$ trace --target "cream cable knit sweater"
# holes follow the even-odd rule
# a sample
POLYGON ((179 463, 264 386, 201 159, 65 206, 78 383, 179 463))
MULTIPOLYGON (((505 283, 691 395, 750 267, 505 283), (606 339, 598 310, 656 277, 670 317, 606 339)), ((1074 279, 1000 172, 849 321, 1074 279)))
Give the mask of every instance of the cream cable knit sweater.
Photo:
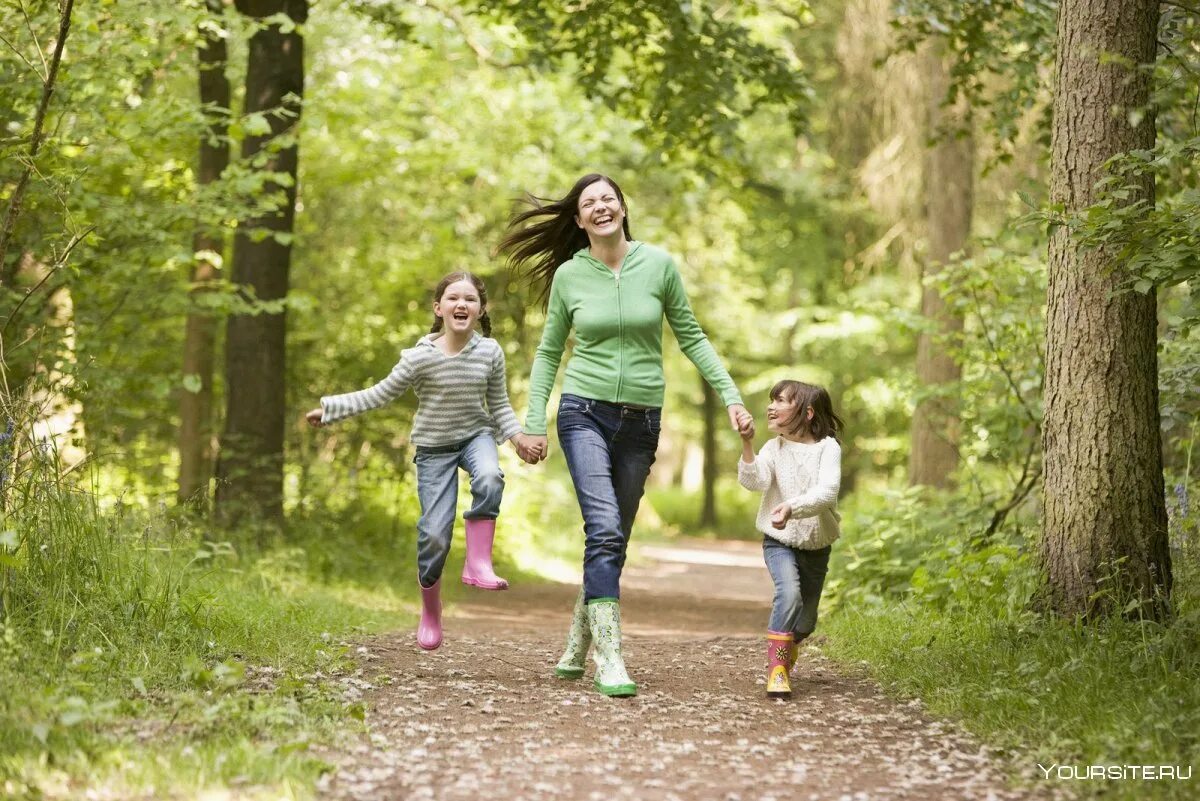
POLYGON ((819 549, 831 544, 840 536, 840 517, 836 507, 840 486, 841 449, 836 439, 829 437, 815 443, 796 443, 777 436, 764 445, 753 462, 738 461, 738 480, 744 488, 764 492, 756 520, 756 528, 761 532, 789 546, 807 550, 819 549), (792 508, 792 517, 782 531, 771 526, 771 511, 785 500, 792 508))

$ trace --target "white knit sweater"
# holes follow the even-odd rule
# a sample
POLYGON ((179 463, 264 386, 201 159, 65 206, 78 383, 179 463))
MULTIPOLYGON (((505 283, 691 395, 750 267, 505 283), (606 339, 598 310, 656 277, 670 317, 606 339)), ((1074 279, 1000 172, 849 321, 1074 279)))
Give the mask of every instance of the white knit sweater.
POLYGON ((840 536, 840 517, 836 507, 840 486, 841 449, 836 439, 830 436, 816 443, 791 442, 778 435, 764 445, 753 462, 738 461, 738 480, 744 488, 763 492, 755 527, 761 532, 789 546, 807 550, 819 549, 829 545, 840 536), (771 523, 771 511, 785 501, 792 507, 792 516, 784 529, 775 529, 771 523))

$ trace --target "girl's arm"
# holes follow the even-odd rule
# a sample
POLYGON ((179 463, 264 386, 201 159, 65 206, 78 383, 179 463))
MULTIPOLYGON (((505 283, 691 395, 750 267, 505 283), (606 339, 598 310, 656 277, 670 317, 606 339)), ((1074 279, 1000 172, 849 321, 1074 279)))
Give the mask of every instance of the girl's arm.
POLYGON ((320 423, 325 425, 380 407, 404 394, 411 385, 415 374, 415 366, 409 350, 405 350, 400 359, 387 377, 373 386, 364 390, 321 398, 322 417, 320 423))
POLYGON ((559 292, 559 282, 554 280, 551 286, 546 321, 531 371, 527 414, 524 429, 525 433, 540 436, 546 436, 546 408, 556 377, 571 324, 570 315, 565 302, 559 292))
POLYGON ((742 405, 742 399, 737 388, 698 322, 689 303, 680 273, 672 260, 668 266, 664 290, 664 313, 682 351, 698 369, 704 378, 720 396, 725 406, 742 405))
POLYGON ((510 404, 506 386, 506 363, 502 348, 497 341, 491 371, 489 376, 486 394, 487 407, 498 429, 500 442, 507 441, 516 435, 522 433, 522 427, 510 404))
POLYGON ((768 441, 762 448, 756 459, 749 440, 743 437, 743 454, 738 463, 738 481, 744 488, 754 491, 764 491, 768 489, 774 477, 774 461, 777 445, 774 439, 768 441))
POLYGON ((790 518, 812 517, 827 509, 832 509, 836 503, 840 489, 840 479, 841 449, 836 440, 831 439, 823 446, 819 464, 817 480, 814 486, 787 502, 791 509, 790 518))

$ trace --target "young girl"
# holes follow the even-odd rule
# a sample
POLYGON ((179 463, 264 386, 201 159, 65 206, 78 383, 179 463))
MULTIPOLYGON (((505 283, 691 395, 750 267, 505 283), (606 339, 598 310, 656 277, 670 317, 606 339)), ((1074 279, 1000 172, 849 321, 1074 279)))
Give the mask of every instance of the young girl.
POLYGON ((833 540, 841 535, 836 504, 840 487, 841 450, 838 437, 844 423, 833 411, 830 396, 824 388, 792 380, 783 380, 772 387, 767 411, 768 429, 777 436, 766 443, 755 458, 752 447, 753 431, 743 435, 743 453, 738 465, 738 481, 748 489, 763 492, 755 527, 764 534, 763 555, 776 587, 768 632, 767 696, 789 698, 791 693, 788 675, 797 658, 798 645, 813 632, 833 540))
POLYGON ((498 463, 497 442, 510 441, 525 461, 537 461, 541 452, 530 447, 507 397, 504 352, 491 336, 486 290, 481 280, 469 272, 454 272, 441 279, 434 293, 432 329, 411 348, 404 350, 389 376, 367 390, 321 398, 321 407, 306 413, 309 424, 320 427, 383 405, 413 388, 419 400, 410 439, 416 447, 417 491, 422 513, 418 523, 418 575, 422 598, 422 612, 416 636, 419 647, 432 651, 442 643, 440 580, 450 546, 456 508, 459 467, 469 472, 473 504, 465 514, 466 558, 462 574, 463 583, 491 590, 504 590, 509 584, 492 571, 492 544, 505 481, 498 463), (484 336, 473 329, 478 320, 484 336))

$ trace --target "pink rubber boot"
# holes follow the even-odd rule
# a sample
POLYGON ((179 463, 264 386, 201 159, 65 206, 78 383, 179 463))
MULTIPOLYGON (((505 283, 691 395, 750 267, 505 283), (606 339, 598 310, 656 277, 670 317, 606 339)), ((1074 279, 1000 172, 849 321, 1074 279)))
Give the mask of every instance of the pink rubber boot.
POLYGON ((768 698, 781 698, 786 699, 791 697, 791 691, 788 673, 788 661, 793 642, 793 636, 790 632, 784 633, 768 631, 768 663, 767 694, 768 698))
POLYGON ((508 582, 494 573, 492 563, 492 554, 496 520, 492 519, 469 519, 465 521, 466 555, 462 575, 462 583, 490 590, 507 590, 508 582))
POLYGON ((417 643, 422 649, 429 650, 437 649, 442 643, 443 636, 441 621, 440 579, 430 587, 420 587, 422 599, 422 610, 416 635, 417 643))

